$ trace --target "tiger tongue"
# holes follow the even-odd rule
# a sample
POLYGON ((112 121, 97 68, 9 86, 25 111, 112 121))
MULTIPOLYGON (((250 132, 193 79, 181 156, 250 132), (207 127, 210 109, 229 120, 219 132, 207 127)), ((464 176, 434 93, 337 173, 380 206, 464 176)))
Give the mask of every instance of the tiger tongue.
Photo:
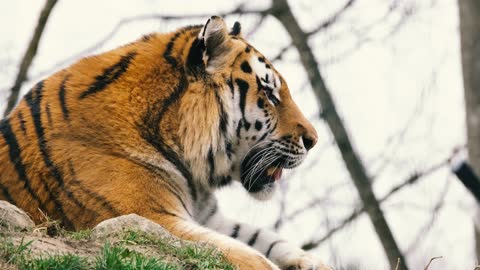
POLYGON ((275 181, 277 181, 281 178, 282 174, 282 168, 278 167, 271 167, 267 170, 267 174, 274 178, 275 181))
POLYGON ((282 175, 282 168, 276 168, 273 174, 273 176, 276 181, 280 180, 280 179, 282 175))

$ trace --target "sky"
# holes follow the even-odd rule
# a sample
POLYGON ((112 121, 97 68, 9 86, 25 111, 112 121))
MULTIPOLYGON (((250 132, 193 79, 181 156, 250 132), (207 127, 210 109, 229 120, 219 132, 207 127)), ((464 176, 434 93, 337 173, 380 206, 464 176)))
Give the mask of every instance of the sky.
MULTIPOLYGON (((309 42, 318 60, 320 69, 354 144, 374 181, 376 197, 381 197, 415 172, 423 170, 446 159, 454 148, 466 144, 459 42, 457 0, 398 0, 395 11, 388 14, 390 0, 357 0, 354 5, 336 24, 312 37, 309 42)), ((300 244, 314 236, 320 237, 350 214, 353 209, 360 206, 356 191, 325 123, 317 117, 319 109, 295 50, 291 48, 275 65, 285 78, 297 103, 314 124, 319 134, 319 142, 302 166, 290 172, 281 183, 284 193, 280 192, 269 202, 255 202, 237 185, 219 192, 222 210, 229 216, 246 222, 271 227, 280 212, 280 199, 285 196, 285 208, 287 215, 318 197, 324 202, 319 207, 300 216, 281 228, 280 234, 294 243, 300 244)), ((407 251, 407 259, 412 269, 422 269, 432 256, 444 256, 441 260, 433 263, 430 269, 472 269, 475 264, 473 234, 474 201, 447 167, 443 167, 414 185, 404 189, 381 206, 402 250, 407 251)), ((61 0, 53 11, 22 93, 26 92, 35 82, 74 61, 63 61, 79 54, 106 36, 122 19, 147 14, 215 14, 230 10, 242 2, 238 1, 82 0, 61 0)), ((0 112, 4 107, 8 89, 13 83, 20 60, 34 29, 43 1, 18 0, 0 2, 0 112)), ((388 269, 388 264, 368 218, 364 215, 314 251, 320 257, 332 264, 358 264, 367 269, 388 269)), ((248 41, 269 58, 276 56, 279 50, 290 43, 287 33, 274 18, 268 17, 260 24, 256 16, 233 16, 226 19, 228 25, 240 20, 248 41)), ((105 44, 87 54, 99 53, 136 39, 147 33, 171 31, 183 25, 204 23, 205 19, 173 21, 144 20, 124 25, 105 44)), ((317 1, 289 1, 302 28, 308 31, 322 22, 342 6, 344 1, 327 0, 317 1)), ((245 5, 253 10, 269 7, 269 1, 256 1, 245 5)))

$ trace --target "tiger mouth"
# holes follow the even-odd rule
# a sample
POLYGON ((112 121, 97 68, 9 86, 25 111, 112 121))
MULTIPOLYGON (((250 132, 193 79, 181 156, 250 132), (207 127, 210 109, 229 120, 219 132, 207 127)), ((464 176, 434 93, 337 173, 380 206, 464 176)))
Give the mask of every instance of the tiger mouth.
POLYGON ((252 160, 246 159, 242 164, 241 182, 245 189, 250 193, 254 193, 265 190, 266 188, 271 187, 277 182, 281 180, 283 172, 283 169, 292 168, 293 166, 282 156, 278 158, 270 165, 266 168, 262 170, 255 171, 255 166, 258 164, 252 160))

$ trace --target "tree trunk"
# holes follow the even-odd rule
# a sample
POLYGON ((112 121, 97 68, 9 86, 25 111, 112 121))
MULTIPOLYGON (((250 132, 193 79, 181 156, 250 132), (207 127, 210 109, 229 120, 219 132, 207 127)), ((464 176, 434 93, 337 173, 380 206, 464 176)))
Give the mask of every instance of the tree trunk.
MULTIPOLYGON (((461 50, 463 74, 464 90, 466 113, 467 135, 467 141, 469 157, 469 162, 476 174, 480 176, 480 1, 476 0, 458 0, 459 9, 461 44, 461 50)), ((479 232, 476 230, 477 247, 480 246, 478 242, 480 238, 479 232)), ((480 250, 477 248, 477 259, 480 260, 480 250)))
POLYGON ((47 0, 42 10, 37 23, 34 33, 27 49, 23 57, 13 86, 10 91, 10 97, 9 95, 7 106, 4 112, 4 116, 6 117, 15 105, 18 99, 22 84, 26 80, 27 76, 28 70, 37 52, 38 47, 43 31, 48 20, 50 14, 57 1, 58 0, 47 0))
POLYGON ((330 93, 326 86, 318 68, 318 64, 312 51, 308 44, 308 36, 300 27, 290 9, 286 0, 274 0, 271 12, 282 24, 290 35, 292 42, 299 52, 301 62, 306 70, 312 88, 317 98, 319 105, 322 110, 321 116, 325 119, 334 137, 343 159, 351 177, 358 191, 367 213, 379 237, 388 259, 391 269, 395 269, 397 261, 399 258, 401 263, 398 270, 408 270, 406 262, 400 250, 386 221, 372 188, 371 181, 358 155, 353 148, 346 130, 336 110, 334 102, 330 93))

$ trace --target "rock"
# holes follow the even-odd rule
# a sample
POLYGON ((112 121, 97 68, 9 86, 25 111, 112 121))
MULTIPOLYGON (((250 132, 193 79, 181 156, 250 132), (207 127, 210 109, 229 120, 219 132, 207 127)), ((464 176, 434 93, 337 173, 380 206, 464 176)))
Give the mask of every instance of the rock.
POLYGON ((171 238, 172 237, 169 232, 165 230, 162 226, 150 220, 135 214, 130 214, 106 220, 98 224, 93 230, 92 235, 98 238, 105 238, 111 236, 117 235, 128 229, 142 231, 156 237, 161 238, 167 237, 171 238))
POLYGON ((17 207, 5 201, 0 201, 0 226, 9 229, 15 229, 20 230, 33 228, 35 225, 34 223, 25 212, 21 210, 17 207))

